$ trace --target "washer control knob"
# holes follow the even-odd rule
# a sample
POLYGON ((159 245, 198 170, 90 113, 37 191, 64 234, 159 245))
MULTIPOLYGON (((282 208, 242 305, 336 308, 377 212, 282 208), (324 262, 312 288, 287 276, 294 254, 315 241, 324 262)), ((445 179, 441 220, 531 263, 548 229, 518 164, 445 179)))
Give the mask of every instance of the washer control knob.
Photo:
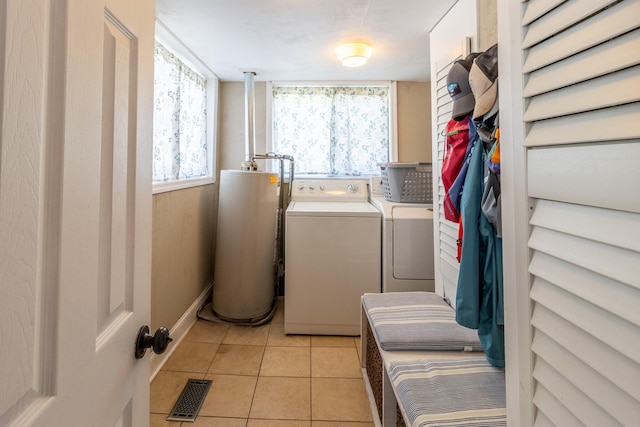
POLYGON ((348 184, 347 189, 349 192, 354 193, 358 191, 358 186, 354 184, 348 184))
POLYGON ((305 187, 302 185, 301 184, 298 188, 298 191, 302 192, 303 190, 304 192, 305 187))
POLYGON ((310 191, 314 191, 315 189, 316 188, 312 185, 310 185, 309 188, 310 191))
POLYGON ((325 189, 324 185, 320 185, 319 188, 319 189, 321 192, 325 190, 325 189))

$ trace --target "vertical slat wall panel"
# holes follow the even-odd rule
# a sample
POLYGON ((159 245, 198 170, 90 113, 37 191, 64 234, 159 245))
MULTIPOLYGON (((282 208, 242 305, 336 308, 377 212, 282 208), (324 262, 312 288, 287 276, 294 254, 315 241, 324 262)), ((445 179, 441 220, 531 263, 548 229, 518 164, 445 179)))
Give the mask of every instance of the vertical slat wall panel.
POLYGON ((534 0, 523 3, 525 110, 528 192, 531 207, 529 248, 530 254, 531 302, 533 401, 536 426, 633 426, 640 420, 640 231, 640 207, 637 196, 640 183, 637 165, 640 160, 640 20, 640 0, 567 2, 534 0))

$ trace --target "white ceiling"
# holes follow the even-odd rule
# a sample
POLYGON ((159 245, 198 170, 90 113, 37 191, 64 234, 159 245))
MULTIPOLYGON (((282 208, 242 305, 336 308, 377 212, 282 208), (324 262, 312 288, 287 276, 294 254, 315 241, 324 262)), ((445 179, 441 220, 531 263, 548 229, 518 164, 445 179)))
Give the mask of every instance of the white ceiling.
POLYGON ((179 39, 223 81, 243 81, 243 71, 256 71, 255 81, 316 80, 379 80, 424 81, 430 80, 429 49, 429 32, 456 0, 156 0, 156 18, 179 39), (335 46, 352 41, 364 41, 372 45, 373 51, 368 63, 362 67, 350 68, 342 66, 334 52, 335 46))

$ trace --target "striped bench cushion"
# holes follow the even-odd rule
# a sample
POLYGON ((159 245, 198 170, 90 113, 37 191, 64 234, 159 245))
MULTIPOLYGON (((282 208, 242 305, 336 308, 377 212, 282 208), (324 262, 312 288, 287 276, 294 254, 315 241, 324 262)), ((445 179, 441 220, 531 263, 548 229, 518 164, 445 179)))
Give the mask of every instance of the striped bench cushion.
POLYGON ((472 357, 474 358, 417 360, 409 362, 391 362, 389 368, 389 377, 398 397, 398 401, 404 410, 411 427, 461 426, 470 427, 506 426, 506 410, 504 369, 491 366, 484 357, 472 357))
POLYGON ((455 319, 455 311, 438 295, 428 292, 396 292, 398 293, 365 294, 362 299, 363 305, 372 328, 378 339, 380 347, 386 351, 436 350, 443 351, 483 351, 476 332, 458 324, 455 319))

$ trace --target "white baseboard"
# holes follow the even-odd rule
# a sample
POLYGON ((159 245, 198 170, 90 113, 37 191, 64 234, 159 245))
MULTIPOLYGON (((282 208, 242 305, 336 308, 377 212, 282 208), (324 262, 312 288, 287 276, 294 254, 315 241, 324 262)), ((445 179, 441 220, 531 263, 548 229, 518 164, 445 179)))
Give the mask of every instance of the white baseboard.
POLYGON ((161 354, 152 354, 150 360, 151 370, 150 383, 154 378, 184 338, 197 319, 197 312, 204 304, 211 293, 213 282, 209 283, 198 297, 170 330, 170 335, 173 340, 166 351, 161 354))

